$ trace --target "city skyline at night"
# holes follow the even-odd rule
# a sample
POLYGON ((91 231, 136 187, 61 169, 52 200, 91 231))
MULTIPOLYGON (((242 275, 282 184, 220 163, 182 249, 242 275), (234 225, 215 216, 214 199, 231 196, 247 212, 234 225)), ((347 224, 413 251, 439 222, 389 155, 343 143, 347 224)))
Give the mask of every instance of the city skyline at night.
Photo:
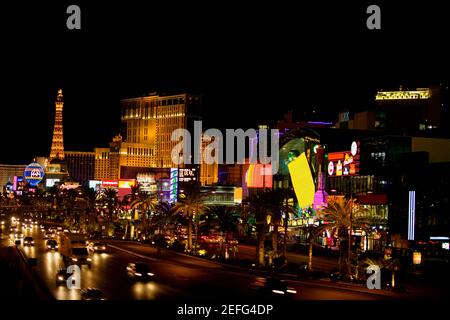
MULTIPOLYGON (((411 309, 435 310, 449 294, 450 232, 450 130, 448 10, 433 0, 418 4, 402 0, 386 4, 366 2, 290 3, 184 1, 180 3, 129 0, 125 3, 53 1, 5 4, 0 29, 5 31, 2 39, 1 98, 0 214, 0 296, 21 301, 92 300, 146 300, 144 315, 179 319, 241 317, 274 318, 303 317, 304 309, 318 313, 317 305, 301 305, 306 301, 343 301, 328 315, 334 318, 341 313, 364 316, 375 307, 381 318, 391 316, 382 306, 356 303, 366 310, 346 306, 345 301, 430 302, 430 309, 419 304, 411 309)), ((133 307, 121 309, 128 315, 141 314, 133 307)), ((73 306, 61 313, 45 309, 63 317, 73 306)), ((116 305, 101 310, 115 311, 116 305)))

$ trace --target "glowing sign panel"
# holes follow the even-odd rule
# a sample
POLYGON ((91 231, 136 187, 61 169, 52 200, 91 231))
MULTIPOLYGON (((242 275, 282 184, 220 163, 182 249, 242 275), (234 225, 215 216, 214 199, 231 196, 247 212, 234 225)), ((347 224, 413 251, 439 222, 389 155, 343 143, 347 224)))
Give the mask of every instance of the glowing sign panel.
POLYGON ((360 146, 359 142, 353 141, 351 145, 351 151, 335 152, 328 154, 328 176, 340 176, 355 175, 359 174, 360 156, 360 146))
POLYGON ((315 192, 315 186, 311 171, 306 157, 304 152, 301 155, 289 163, 288 167, 294 189, 300 208, 307 208, 313 205, 315 192))
POLYGON ((45 174, 44 169, 39 163, 35 162, 33 163, 32 163, 26 167, 24 172, 24 176, 27 182, 33 187, 37 186, 43 179, 45 174))

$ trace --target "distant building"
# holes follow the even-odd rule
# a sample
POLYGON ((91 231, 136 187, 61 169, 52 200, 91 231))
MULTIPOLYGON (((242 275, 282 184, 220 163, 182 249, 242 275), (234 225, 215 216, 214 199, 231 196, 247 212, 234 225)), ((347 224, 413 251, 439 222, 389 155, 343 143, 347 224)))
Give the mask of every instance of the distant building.
POLYGON ((65 159, 70 176, 71 180, 73 180, 87 186, 89 182, 89 180, 93 180, 95 175, 95 152, 66 151, 65 154, 65 159))
POLYGON ((443 88, 439 87, 423 88, 418 88, 414 90, 406 90, 402 87, 397 91, 378 91, 375 97, 376 119, 375 124, 375 128, 395 131, 402 134, 415 134, 420 131, 433 130, 438 129, 442 126, 443 102, 443 88))
POLYGON ((4 164, 0 164, 0 190, 9 182, 13 183, 15 175, 16 176, 22 176, 24 175, 25 165, 16 165, 4 164))

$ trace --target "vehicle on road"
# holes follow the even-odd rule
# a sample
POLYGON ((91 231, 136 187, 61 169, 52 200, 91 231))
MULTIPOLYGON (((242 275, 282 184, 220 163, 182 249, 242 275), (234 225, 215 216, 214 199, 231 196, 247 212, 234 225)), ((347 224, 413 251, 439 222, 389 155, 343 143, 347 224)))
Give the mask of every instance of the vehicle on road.
POLYGON ((81 235, 75 234, 77 235, 61 233, 59 239, 60 237, 60 252, 63 257, 64 262, 66 266, 69 264, 86 265, 90 268, 92 259, 89 254, 89 251, 86 245, 86 237, 81 235))
POLYGON ((155 276, 155 275, 152 271, 151 273, 150 267, 146 264, 142 262, 138 262, 134 263, 130 263, 128 264, 126 269, 129 277, 136 280, 149 280, 155 276))
POLYGON ((23 233, 21 232, 15 232, 14 234, 14 238, 17 239, 23 239, 23 233))
POLYGON ((95 253, 102 253, 106 252, 106 244, 101 242, 90 242, 88 245, 89 250, 95 253))
POLYGON ((289 287, 285 281, 277 278, 271 277, 257 277, 252 284, 252 288, 258 291, 263 294, 275 296, 292 297, 296 295, 297 291, 295 288, 289 287))
POLYGON ((81 300, 105 300, 104 297, 103 293, 100 289, 94 288, 87 288, 81 291, 81 300))
POLYGON ((68 284, 67 283, 68 278, 73 274, 67 273, 67 269, 63 268, 62 268, 60 269, 59 269, 56 275, 56 286, 64 285, 68 284))
POLYGON ((58 249, 58 245, 56 240, 52 239, 48 239, 50 240, 47 240, 46 245, 46 249, 49 250, 56 250, 58 249))
POLYGON ((56 235, 52 232, 47 231, 44 235, 44 239, 53 239, 55 236, 56 235))
POLYGON ((34 246, 34 239, 32 237, 28 236, 24 238, 23 243, 24 246, 34 246))

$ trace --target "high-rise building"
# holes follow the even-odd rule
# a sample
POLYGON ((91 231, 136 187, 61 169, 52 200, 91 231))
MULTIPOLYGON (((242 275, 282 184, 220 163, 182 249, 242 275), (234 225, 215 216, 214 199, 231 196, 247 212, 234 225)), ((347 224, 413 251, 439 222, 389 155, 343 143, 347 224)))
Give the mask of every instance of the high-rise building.
POLYGON ((65 151, 65 159, 67 166, 71 179, 84 185, 88 185, 89 181, 94 179, 95 167, 95 152, 94 152, 65 151))
POLYGON ((64 158, 64 153, 63 130, 63 104, 64 106, 63 98, 62 89, 58 90, 57 98, 55 104, 55 118, 53 136, 50 155, 50 162, 54 159, 58 159, 63 160, 64 158))
MULTIPOLYGON (((219 167, 218 163, 208 164, 204 163, 203 165, 203 162, 201 166, 200 164, 200 174, 199 178, 201 186, 209 185, 213 185, 218 183, 218 173, 219 167)), ((202 141, 201 154, 203 155, 205 152, 208 145, 212 142, 212 138, 208 136, 204 135, 202 141)))
POLYGON ((439 87, 425 88, 418 88, 415 90, 406 90, 402 87, 397 91, 378 91, 375 98, 376 108, 376 116, 375 127, 381 129, 385 129, 398 132, 404 134, 413 134, 420 131, 431 130, 436 130, 442 126, 443 102, 443 88, 439 87))
POLYGON ((166 96, 160 96, 155 94, 143 97, 126 99, 122 100, 122 116, 124 141, 127 143, 140 144, 153 151, 152 161, 154 161, 151 165, 168 168, 174 165, 171 156, 171 151, 178 142, 170 140, 173 131, 180 128, 190 130, 193 126, 193 121, 200 118, 202 100, 200 96, 188 94, 181 94, 166 96))

